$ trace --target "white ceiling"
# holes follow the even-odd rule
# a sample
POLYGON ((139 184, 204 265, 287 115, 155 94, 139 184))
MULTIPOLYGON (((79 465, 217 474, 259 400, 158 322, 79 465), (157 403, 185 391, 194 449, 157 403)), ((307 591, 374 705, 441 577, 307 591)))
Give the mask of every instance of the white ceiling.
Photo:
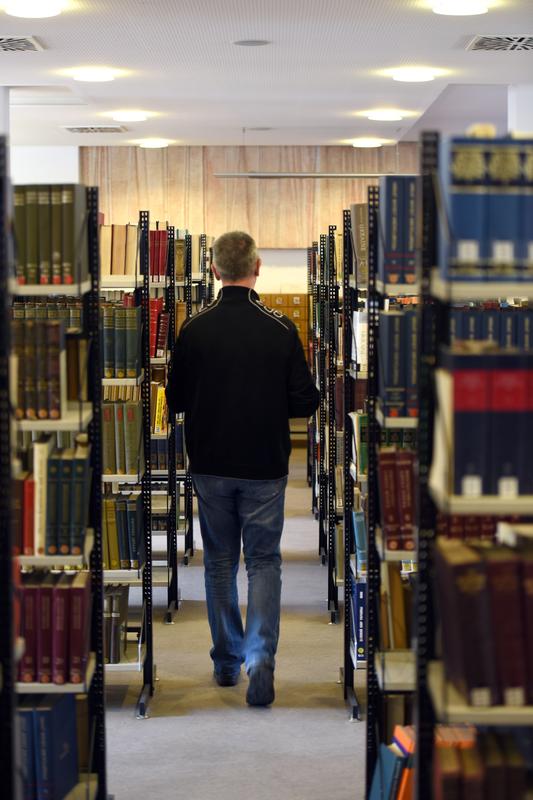
MULTIPOLYGON (((504 86, 511 83, 533 82, 533 52, 465 52, 466 43, 476 34, 533 34, 533 0, 496 0, 498 6, 482 17, 448 17, 433 15, 426 0, 174 0, 71 0, 72 10, 49 20, 17 20, 0 12, 0 35, 35 35, 46 49, 35 53, 0 53, 0 84, 15 86, 56 86, 60 90, 39 98, 34 91, 29 105, 12 105, 12 144, 120 144, 144 136, 168 137, 182 144, 339 144, 355 136, 377 135, 395 139, 416 137, 409 133, 418 117, 398 123, 376 123, 352 115, 355 111, 389 104, 422 114, 432 106, 449 84, 471 86, 453 105, 455 131, 471 121, 473 105, 468 101, 477 84, 504 86), (143 123, 128 123, 128 133, 107 135, 72 135, 60 129, 62 125, 96 124, 106 121, 101 112, 130 107, 155 111, 161 115, 143 123), (451 70, 447 76, 426 84, 400 84, 375 73, 381 69, 412 64, 430 65, 451 70), (130 74, 111 83, 81 84, 58 74, 58 70, 74 66, 102 64, 130 70, 130 74), (234 47, 233 41, 248 38, 271 39, 271 46, 259 48, 234 47), (241 131, 256 126, 274 128, 264 132, 241 131)), ((445 117, 451 104, 443 95, 445 117)))

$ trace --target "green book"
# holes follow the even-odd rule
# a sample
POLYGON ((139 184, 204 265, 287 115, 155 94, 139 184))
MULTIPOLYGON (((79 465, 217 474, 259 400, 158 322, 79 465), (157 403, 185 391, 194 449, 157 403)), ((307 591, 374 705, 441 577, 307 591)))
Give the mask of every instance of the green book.
POLYGON ((141 461, 142 445, 141 439, 142 429, 142 411, 141 404, 137 401, 127 401, 125 404, 125 465, 127 474, 138 474, 141 461))
POLYGON ((116 474, 115 436, 115 421, 113 403, 106 400, 102 405, 102 428, 103 450, 103 464, 102 469, 104 474, 116 474))
POLYGON ((62 275, 62 283, 69 285, 81 282, 87 278, 88 272, 88 250, 86 188, 78 184, 64 184, 61 191, 62 227, 62 257, 61 261, 62 275))
POLYGON ((102 338, 103 344, 103 352, 104 378, 111 378, 115 377, 115 360, 114 337, 114 321, 115 307, 110 304, 103 305, 103 317, 102 326, 103 334, 102 338))
POLYGON ((107 503, 110 501, 106 498, 104 498, 102 504, 102 568, 105 570, 109 569, 109 549, 108 538, 107 515, 107 503))
POLYGON ((20 185, 16 185, 13 190, 14 202, 14 226, 16 250, 16 279, 19 284, 26 284, 26 218, 25 195, 25 187, 20 185))
POLYGON ((141 318, 141 306, 134 306, 125 308, 126 324, 126 378, 136 378, 140 372, 140 362, 141 318))
POLYGON ((112 570, 120 569, 120 562, 118 540, 118 533, 116 515, 116 498, 114 497, 107 501, 107 526, 109 553, 109 568, 112 570))
POLYGON ((71 500, 72 500, 73 464, 75 451, 72 447, 63 451, 61 455, 58 486, 58 496, 57 500, 58 512, 58 550, 60 555, 68 555, 70 552, 70 534, 71 516, 73 512, 71 500))
POLYGON ((115 451, 116 470, 117 474, 126 474, 125 445, 124 402, 120 401, 113 402, 114 409, 115 451))
POLYGON ((131 565, 130 560, 127 519, 127 505, 126 498, 118 496, 116 502, 116 515, 118 539, 120 567, 124 569, 129 569, 131 565))
POLYGON ((39 262, 38 275, 40 284, 51 284, 51 190, 49 185, 38 186, 38 246, 39 262))
POLYGON ((82 553, 87 528, 91 486, 91 470, 90 463, 91 447, 86 432, 76 436, 76 446, 73 464, 72 493, 70 524, 70 551, 74 556, 82 553))
POLYGON ((114 310, 114 366, 116 378, 126 378, 126 308, 122 306, 117 305, 114 310))
POLYGON ((38 246, 38 185, 25 186, 26 233, 26 283, 32 285, 38 283, 38 263, 39 259, 38 246))
POLYGON ((58 534, 59 518, 60 510, 58 501, 61 457, 61 451, 55 449, 48 458, 47 467, 46 506, 46 518, 45 551, 45 555, 57 555, 59 551, 58 534))
POLYGON ((51 187, 50 199, 51 197, 51 269, 52 283, 57 285, 62 283, 62 188, 60 184, 54 184, 51 187))

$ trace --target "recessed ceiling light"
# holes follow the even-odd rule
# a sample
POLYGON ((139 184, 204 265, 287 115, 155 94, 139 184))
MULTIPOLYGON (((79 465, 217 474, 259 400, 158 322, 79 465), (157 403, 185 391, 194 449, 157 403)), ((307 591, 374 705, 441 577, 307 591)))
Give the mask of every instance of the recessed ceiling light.
POLYGON ((173 140, 166 139, 162 138, 147 138, 143 139, 135 140, 134 144, 137 144, 140 148, 153 149, 165 148, 172 144, 173 140))
POLYGON ((119 77, 125 74, 124 70, 117 69, 103 66, 85 66, 81 67, 76 67, 65 70, 62 72, 77 81, 88 82, 106 82, 113 81, 115 77, 119 77))
POLYGON ((232 43, 237 46, 250 47, 258 47, 265 46, 271 44, 270 40, 252 39, 247 39, 243 40, 239 40, 232 43))
POLYGON ((437 77, 446 74, 445 71, 437 68, 422 66, 408 66, 404 67, 394 68, 383 71, 383 74, 393 78, 393 80, 403 82, 426 82, 434 80, 437 77))
POLYGON ((487 0, 431 0, 431 6, 434 13, 442 15, 455 15, 460 16, 477 15, 486 14, 489 10, 487 0))
POLYGON ((374 121, 401 121, 404 117, 404 113, 396 109, 376 109, 372 111, 362 112, 367 119, 374 121))
POLYGON ((350 140, 351 145, 355 148, 373 148, 388 144, 394 144, 393 140, 388 139, 384 139, 373 137, 358 137, 350 140))
POLYGON ((1 4, 0 8, 7 14, 15 17, 26 18, 44 18, 56 16, 66 9, 67 5, 66 0, 10 0, 1 4))
POLYGON ((124 110, 122 111, 111 112, 106 116, 110 116, 114 120, 118 122, 140 122, 148 120, 149 113, 144 111, 136 110, 124 110))

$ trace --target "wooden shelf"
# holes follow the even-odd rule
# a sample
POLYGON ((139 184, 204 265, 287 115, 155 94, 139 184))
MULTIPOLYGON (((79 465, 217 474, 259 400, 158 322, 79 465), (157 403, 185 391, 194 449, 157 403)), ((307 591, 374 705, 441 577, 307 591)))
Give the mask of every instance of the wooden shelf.
POLYGON ((133 387, 142 384, 144 377, 144 369, 142 369, 140 375, 135 378, 102 378, 102 386, 110 386, 129 387, 133 387))
POLYGON ((32 420, 24 419, 15 421, 16 430, 24 432, 73 432, 86 429, 91 421, 93 412, 92 403, 70 404, 67 411, 60 419, 32 420))
POLYGON ((376 408, 376 418, 381 427, 388 429, 413 429, 418 428, 418 417, 391 417, 385 416, 379 403, 376 408))
POLYGON ((168 364, 170 360, 170 350, 165 356, 159 357, 150 357, 150 366, 164 366, 168 364))
POLYGON ((445 680, 443 663, 438 661, 428 663, 428 685, 435 712, 439 721, 446 724, 466 723, 474 725, 501 726, 533 726, 533 706, 499 706, 481 707, 468 705, 465 699, 453 685, 445 680))
POLYGON ((463 281, 443 280, 438 269, 433 269, 431 276, 431 293, 434 297, 446 301, 481 301, 508 297, 533 298, 533 281, 463 281))
MULTIPOLYGON (((139 570, 123 569, 115 570, 103 570, 103 581, 105 585, 115 585, 141 586, 143 578, 142 575, 143 569, 139 570)), ((163 567, 152 567, 152 586, 167 586, 169 581, 167 566, 163 567)), ((161 532, 165 535, 165 532, 161 532)))
POLYGON ((131 642, 129 642, 130 647, 129 648, 130 654, 125 654, 125 660, 115 664, 105 663, 105 672, 139 672, 143 670, 145 658, 146 658, 146 645, 143 643, 139 651, 138 645, 131 642), (132 654, 135 653, 135 657, 131 658, 130 653, 132 654))
POLYGON ((139 274, 135 275, 127 274, 129 275, 113 275, 100 277, 100 291, 120 291, 135 290, 143 285, 143 276, 139 274))
POLYGON ((416 282, 412 284, 400 283, 398 284, 394 283, 384 283, 383 281, 376 279, 376 288, 381 294, 393 297, 404 296, 415 296, 420 294, 420 284, 416 282))
POLYGON ((42 285, 38 284, 24 285, 19 285, 15 279, 9 279, 9 292, 14 295, 23 296, 54 296, 58 295, 71 296, 79 296, 91 291, 91 280, 87 279, 81 283, 69 284, 60 284, 56 285, 50 284, 42 285))
POLYGON ((81 683, 71 683, 59 684, 51 683, 29 682, 29 683, 18 681, 15 685, 16 692, 20 694, 84 694, 88 692, 94 675, 96 664, 96 658, 95 654, 90 652, 85 677, 85 681, 81 683))
POLYGON ((381 560, 389 562, 412 561, 416 561, 417 552, 416 549, 410 550, 391 550, 385 547, 381 528, 376 527, 375 536, 376 549, 381 560))
POLYGON ((415 690, 415 653, 411 650, 392 650, 388 651, 376 651, 374 657, 375 669, 378 683, 382 691, 391 693, 398 692, 411 692, 415 690))
POLYGON ((87 529, 84 544, 83 553, 78 555, 22 555, 17 557, 20 567, 41 567, 50 569, 57 568, 62 568, 70 566, 75 567, 81 567, 89 564, 90 557, 94 544, 94 531, 91 529, 87 529))

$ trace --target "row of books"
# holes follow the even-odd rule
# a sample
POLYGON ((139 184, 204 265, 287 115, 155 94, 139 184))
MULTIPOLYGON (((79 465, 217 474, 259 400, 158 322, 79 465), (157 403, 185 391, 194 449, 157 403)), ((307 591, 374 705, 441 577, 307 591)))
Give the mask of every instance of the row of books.
MULTIPOLYGON (((169 465, 168 462, 168 441, 165 439, 151 439, 151 467, 155 470, 167 470, 169 465)), ((176 470, 182 470, 185 468, 185 453, 184 442, 183 425, 178 423, 176 426, 175 448, 176 452, 176 470)))
POLYGON ((66 328, 78 330, 82 328, 83 310, 83 304, 80 298, 74 297, 55 296, 52 298, 46 297, 30 299, 18 299, 13 302, 13 319, 22 319, 43 320, 48 319, 63 320, 66 328))
POLYGON ((514 348, 524 351, 530 350, 533 344, 533 310, 527 307, 503 306, 494 302, 472 307, 452 307, 450 315, 450 344, 458 340, 467 340, 488 341, 496 344, 503 348, 514 348))
POLYGON ((44 684, 54 683, 60 685, 67 683, 80 684, 84 682, 89 655, 91 620, 91 577, 89 572, 67 572, 55 573, 37 570, 22 575, 21 592, 21 605, 22 635, 25 641, 24 652, 19 664, 19 680, 24 683, 36 682, 44 684))
POLYGON ((15 412, 16 419, 59 419, 66 406, 66 388, 65 326, 63 320, 51 319, 42 320, 22 319, 12 319, 13 351, 17 359, 17 400, 15 412))
POLYGON ((410 648, 412 639, 414 577, 413 573, 407 575, 403 573, 402 565, 398 562, 382 562, 380 567, 381 577, 380 585, 379 646, 381 651, 404 649, 410 648))
POLYGON ((489 343, 475 342, 456 342, 452 348, 444 348, 440 355, 440 367, 436 372, 438 411, 436 416, 432 482, 444 483, 444 491, 467 496, 497 495, 505 497, 533 494, 533 454, 529 445, 532 431, 533 413, 533 356, 529 353, 518 353, 497 348, 489 343))
POLYGON ((101 304, 102 344, 102 351, 104 374, 104 378, 135 378, 140 374, 142 362, 142 332, 141 307, 135 304, 135 297, 131 294, 124 294, 121 301, 113 303, 106 302, 101 304))
POLYGON ((83 727, 78 725, 79 716, 76 709, 81 703, 74 694, 45 695, 38 699, 31 695, 22 698, 17 709, 18 729, 20 733, 20 754, 22 781, 22 795, 25 800, 64 800, 79 782, 79 773, 80 769, 79 752, 80 743, 78 733, 83 727))
POLYGON ((487 281, 530 281, 533 276, 533 213, 531 160, 533 156, 533 140, 505 138, 493 139, 456 137, 441 141, 439 202, 443 206, 439 214, 440 226, 440 241, 439 264, 442 277, 446 280, 487 281))
POLYGON ((120 475, 126 475, 138 474, 142 459, 142 406, 140 396, 140 387, 125 388, 121 391, 109 392, 111 396, 121 395, 127 399, 105 400, 102 405, 103 469, 103 474, 120 475))
POLYGON ((378 476, 380 517, 384 543, 388 550, 415 550, 415 540, 417 475, 417 456, 415 450, 401 449, 391 446, 378 449, 378 476))
POLYGON ((533 703, 533 641, 531 634, 533 623, 533 550, 528 545, 514 549, 500 545, 474 544, 441 537, 437 539, 435 553, 436 585, 442 635, 442 653, 446 678, 462 693, 467 703, 476 706, 490 706, 495 705, 522 706, 533 703))
POLYGON ((167 349, 170 320, 170 314, 164 310, 164 297, 159 297, 155 298, 151 297, 149 303, 149 320, 150 342, 150 358, 161 357, 165 356, 167 349))
POLYGON ((40 437, 33 442, 21 470, 12 480, 13 504, 12 524, 14 548, 14 554, 31 555, 78 555, 82 553, 86 534, 91 483, 90 454, 91 450, 86 433, 76 436, 76 447, 61 449, 55 448, 55 437, 51 435, 40 437))
POLYGON ((356 279, 358 287, 363 289, 367 287, 368 283, 368 205, 364 203, 350 205, 352 247, 354 255, 354 268, 352 273, 356 279))
POLYGON ((419 317, 416 308, 408 306, 379 312, 378 359, 378 388, 383 414, 387 417, 418 417, 418 363, 419 317))
POLYGON ((417 221, 416 216, 416 178, 412 176, 383 176, 379 180, 378 243, 378 262, 377 277, 385 283, 412 285, 416 282, 415 259, 417 221))
POLYGON ((103 537, 103 565, 104 569, 116 570, 121 569, 139 569, 144 563, 143 514, 142 494, 128 494, 105 495, 103 499, 103 515, 102 519, 103 537))
POLYGON ((76 184, 54 184, 50 185, 14 185, 14 220, 16 271, 17 282, 22 285, 75 284, 86 280, 88 273, 88 255, 86 187, 76 184))
POLYGON ((138 260, 139 247, 138 226, 133 224, 120 225, 116 224, 110 225, 103 224, 99 226, 100 246, 100 271, 101 277, 120 275, 129 275, 134 276, 140 272, 138 260))

